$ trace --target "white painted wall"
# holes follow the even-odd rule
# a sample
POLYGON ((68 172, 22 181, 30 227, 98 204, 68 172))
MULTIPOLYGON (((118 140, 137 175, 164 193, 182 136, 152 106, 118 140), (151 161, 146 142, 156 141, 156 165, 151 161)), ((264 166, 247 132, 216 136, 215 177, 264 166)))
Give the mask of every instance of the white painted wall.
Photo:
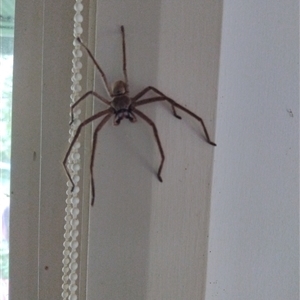
POLYGON ((210 229, 209 254, 206 296, 206 300, 219 299, 225 300, 240 299, 246 300, 285 299, 294 300, 299 299, 299 8, 299 2, 294 0, 280 1, 232 1, 224 1, 221 56, 216 139, 218 143, 215 154, 210 229))
MULTIPOLYGON (((173 117, 170 106, 166 104, 155 104, 140 108, 156 122, 166 155, 165 165, 162 174, 163 184, 157 180, 156 174, 160 159, 151 128, 140 119, 135 125, 124 120, 119 127, 113 127, 110 121, 100 134, 95 165, 96 195, 95 205, 90 211, 89 252, 88 257, 88 299, 204 299, 207 255, 207 246, 213 155, 214 148, 205 141, 202 127, 183 112, 179 112, 183 119, 179 120, 173 117)), ((222 5, 220 1, 148 1, 130 0, 122 1, 98 1, 97 15, 96 56, 111 81, 122 77, 120 24, 125 25, 128 60, 128 74, 132 96, 148 85, 155 86, 202 117, 213 140, 217 94, 222 5)), ((96 89, 104 94, 97 74, 96 89)), ((103 105, 97 105, 95 109, 102 109, 103 105)))

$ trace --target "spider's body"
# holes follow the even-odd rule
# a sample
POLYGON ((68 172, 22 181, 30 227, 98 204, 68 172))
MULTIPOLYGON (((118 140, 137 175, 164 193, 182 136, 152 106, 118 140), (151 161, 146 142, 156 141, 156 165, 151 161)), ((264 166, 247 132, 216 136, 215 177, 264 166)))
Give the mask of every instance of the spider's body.
POLYGON ((127 96, 117 96, 119 97, 115 97, 111 103, 111 105, 114 110, 115 117, 114 121, 114 125, 119 125, 122 119, 125 118, 129 119, 132 122, 136 122, 136 118, 132 111, 131 106, 131 99, 127 96))
POLYGON ((113 100, 110 102, 110 106, 111 106, 115 114, 114 125, 119 125, 122 119, 125 118, 129 119, 131 122, 135 122, 136 118, 132 112, 131 103, 132 105, 132 100, 128 95, 125 82, 124 82, 120 80, 120 81, 115 82, 112 87, 113 100))
POLYGON ((111 100, 108 100, 94 91, 90 91, 86 93, 75 102, 71 107, 71 125, 74 121, 73 110, 79 103, 90 95, 94 96, 109 106, 108 108, 93 115, 82 122, 77 129, 63 162, 67 175, 72 185, 72 192, 75 185, 67 165, 67 161, 73 146, 75 143, 83 127, 88 124, 102 117, 102 119, 95 129, 93 135, 92 151, 90 167, 91 177, 92 200, 91 204, 94 205, 95 189, 93 171, 96 145, 97 141, 98 133, 113 114, 114 116, 114 124, 119 125, 122 119, 126 118, 133 122, 137 121, 136 115, 140 117, 152 127, 155 139, 157 143, 161 157, 161 161, 157 175, 160 182, 162 182, 161 173, 165 157, 156 126, 152 120, 136 107, 138 106, 161 101, 167 101, 171 106, 174 116, 180 119, 182 118, 177 113, 175 107, 185 112, 200 122, 203 128, 207 141, 210 145, 217 146, 214 142, 211 141, 204 123, 202 119, 194 113, 165 95, 154 87, 150 86, 147 87, 133 97, 129 97, 128 83, 126 65, 125 40, 125 36, 124 27, 121 25, 123 58, 123 65, 124 81, 122 80, 116 81, 110 89, 105 75, 101 68, 90 51, 82 42, 78 37, 77 40, 86 50, 101 75, 104 86, 111 100), (141 98, 150 91, 154 92, 157 96, 143 99, 141 98))

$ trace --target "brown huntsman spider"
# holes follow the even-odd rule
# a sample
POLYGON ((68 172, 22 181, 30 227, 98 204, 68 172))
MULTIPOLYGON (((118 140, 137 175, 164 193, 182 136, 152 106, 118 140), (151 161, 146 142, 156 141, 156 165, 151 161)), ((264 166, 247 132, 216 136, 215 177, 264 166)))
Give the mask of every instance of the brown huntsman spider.
POLYGON ((176 118, 181 119, 181 117, 177 114, 176 109, 177 108, 187 113, 201 123, 208 143, 213 146, 217 146, 210 138, 203 120, 194 113, 173 100, 154 87, 150 86, 145 88, 133 97, 129 96, 127 71, 126 66, 126 51, 124 26, 121 26, 123 62, 123 68, 124 80, 116 81, 111 88, 108 84, 107 79, 104 73, 89 49, 84 45, 80 38, 76 39, 84 48, 100 73, 106 91, 111 100, 108 100, 94 91, 88 91, 71 106, 71 119, 70 124, 72 124, 74 120, 74 115, 73 111, 76 106, 91 94, 110 107, 97 113, 83 121, 78 127, 68 149, 63 162, 67 175, 72 185, 71 191, 73 191, 75 185, 67 166, 67 161, 72 148, 76 141, 83 127, 97 119, 103 117, 99 124, 96 127, 93 134, 92 151, 90 164, 91 184, 91 205, 94 205, 95 193, 95 186, 93 172, 95 153, 98 134, 102 127, 106 124, 110 117, 114 115, 114 125, 119 125, 122 119, 127 119, 131 122, 137 122, 137 116, 141 118, 152 127, 155 139, 158 146, 161 157, 161 161, 158 170, 157 176, 159 181, 162 182, 161 174, 165 158, 164 152, 161 143, 155 123, 150 118, 137 108, 142 105, 162 101, 167 101, 171 106, 173 114, 176 118), (149 91, 155 92, 156 96, 144 99, 140 99, 149 91))

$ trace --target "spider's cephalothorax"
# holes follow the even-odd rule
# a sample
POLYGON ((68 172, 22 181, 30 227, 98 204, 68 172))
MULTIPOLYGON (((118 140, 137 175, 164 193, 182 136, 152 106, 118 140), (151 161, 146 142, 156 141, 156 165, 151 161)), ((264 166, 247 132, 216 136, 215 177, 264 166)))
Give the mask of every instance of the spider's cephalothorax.
POLYGON ((128 95, 127 87, 126 83, 120 80, 120 81, 115 82, 112 87, 113 100, 112 100, 110 104, 114 111, 115 117, 114 121, 114 125, 119 125, 122 119, 125 118, 129 119, 132 123, 136 121, 136 117, 135 116, 132 112, 131 105, 132 101, 130 97, 128 95))
POLYGON ((123 118, 127 118, 132 122, 136 121, 136 114, 152 127, 155 139, 158 146, 161 157, 161 161, 158 170, 157 176, 160 182, 162 182, 161 173, 165 157, 156 126, 154 122, 150 118, 137 108, 138 106, 161 101, 167 101, 171 106, 173 115, 179 119, 182 118, 176 113, 176 108, 185 112, 201 123, 207 142, 213 146, 217 145, 211 141, 203 120, 194 113, 167 96, 157 89, 155 87, 149 86, 145 88, 133 97, 129 97, 126 63, 125 38, 124 26, 121 26, 122 40, 123 66, 124 81, 120 80, 114 83, 112 87, 109 87, 105 74, 96 60, 90 51, 82 42, 78 37, 76 41, 83 46, 94 63, 101 75, 102 80, 107 93, 110 98, 110 101, 92 90, 87 92, 76 101, 71 107, 71 119, 70 124, 72 124, 74 120, 73 110, 79 103, 90 95, 94 96, 109 106, 109 108, 96 113, 82 122, 78 127, 64 159, 63 164, 69 179, 72 185, 72 192, 75 186, 72 176, 72 172, 68 168, 67 162, 72 149, 83 127, 88 124, 102 117, 102 119, 96 127, 93 134, 92 151, 90 166, 91 180, 91 204, 94 205, 95 191, 95 187, 93 173, 94 162, 98 133, 112 115, 115 115, 114 124, 118 126, 123 118), (156 95, 148 98, 143 98, 144 95, 151 91, 156 95))

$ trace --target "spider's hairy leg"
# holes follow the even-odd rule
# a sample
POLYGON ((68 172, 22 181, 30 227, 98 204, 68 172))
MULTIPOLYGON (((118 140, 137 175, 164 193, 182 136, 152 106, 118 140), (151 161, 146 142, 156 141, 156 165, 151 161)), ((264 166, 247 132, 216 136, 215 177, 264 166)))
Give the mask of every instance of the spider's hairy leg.
POLYGON ((217 146, 216 143, 212 142, 210 138, 206 127, 204 122, 202 118, 201 118, 191 111, 187 109, 173 100, 174 99, 167 98, 166 100, 172 104, 176 107, 184 111, 193 117, 200 122, 202 126, 208 143, 213 146, 217 146))
MULTIPOLYGON (((160 91, 154 87, 150 86, 148 86, 140 92, 135 96, 132 98, 132 102, 135 103, 137 100, 138 102, 143 101, 143 100, 138 101, 138 99, 139 99, 143 96, 148 92, 152 90, 154 92, 161 96, 161 97, 165 99, 161 99, 164 100, 168 98, 167 96, 160 91)), ((178 115, 174 106, 172 103, 171 103, 173 114, 176 118, 181 119, 181 116, 178 115)), ((160 100, 155 100, 158 101, 160 100)))
POLYGON ((99 112, 96 114, 90 117, 80 124, 77 129, 72 141, 70 145, 63 161, 63 165, 67 175, 72 185, 71 192, 74 190, 75 185, 71 175, 68 169, 67 164, 68 159, 72 149, 79 136, 80 133, 83 127, 88 124, 106 114, 112 114, 113 112, 114 111, 110 108, 106 109, 106 110, 99 112))
POLYGON ((123 62, 123 72, 126 85, 126 89, 128 93, 128 78, 127 74, 126 59, 126 49, 125 34, 125 30, 123 25, 121 26, 122 42, 122 46, 123 62))
POLYGON ((111 98, 113 98, 113 94, 109 85, 108 84, 107 79, 105 74, 98 63, 95 58, 91 52, 87 47, 78 36, 77 40, 84 48, 87 52, 90 58, 91 58, 99 72, 100 72, 103 83, 107 93, 111 98))
POLYGON ((94 205, 95 195, 95 191, 94 176, 93 172, 95 153, 97 143, 98 133, 109 119, 111 117, 112 113, 104 117, 101 121, 97 126, 94 132, 93 137, 92 152, 90 164, 91 185, 91 192, 92 196, 91 203, 92 207, 94 205))
POLYGON ((155 124, 152 120, 139 110, 135 108, 134 107, 134 112, 147 122, 153 129, 153 132, 159 149, 161 156, 161 162, 158 171, 157 176, 159 181, 162 182, 163 182, 161 175, 161 173, 165 158, 164 153, 160 140, 157 129, 155 124))
POLYGON ((92 95, 96 97, 103 102, 108 105, 110 105, 110 102, 106 99, 97 93, 93 91, 90 91, 86 93, 75 102, 72 104, 71 109, 71 119, 69 123, 71 125, 73 123, 74 119, 74 108, 82 101, 87 97, 90 95, 92 95))
MULTIPOLYGON (((161 101, 168 101, 172 106, 180 109, 187 113, 191 116, 193 117, 200 122, 202 126, 208 143, 213 146, 216 146, 216 143, 212 142, 210 138, 204 122, 201 118, 194 113, 178 103, 172 99, 166 96, 161 93, 164 96, 160 97, 156 97, 145 99, 143 99, 132 104, 135 107, 146 104, 161 101)), ((156 90, 158 90, 152 87, 148 87, 156 90)))

